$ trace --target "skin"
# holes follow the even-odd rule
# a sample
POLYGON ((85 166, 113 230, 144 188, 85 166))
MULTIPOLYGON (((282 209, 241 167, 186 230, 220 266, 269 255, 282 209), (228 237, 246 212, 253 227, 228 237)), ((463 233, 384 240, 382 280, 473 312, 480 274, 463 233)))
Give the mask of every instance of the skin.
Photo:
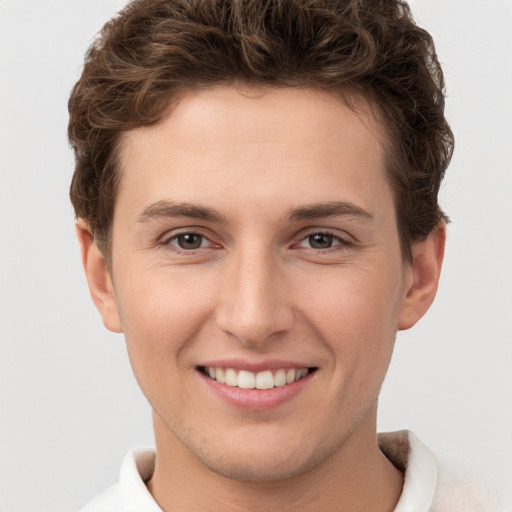
POLYGON ((90 291, 108 329, 125 334, 130 360, 139 383, 153 409, 157 456, 155 472, 147 487, 164 510, 195 510, 258 511, 265 507, 284 510, 392 511, 398 500, 404 478, 377 448, 376 416, 379 391, 388 367, 397 330, 410 328, 426 312, 435 295, 442 261, 445 231, 442 226, 413 248, 414 262, 405 262, 401 255, 393 193, 387 181, 382 136, 368 108, 357 115, 334 95, 308 89, 237 88, 225 86, 188 94, 159 125, 126 133, 121 145, 122 176, 114 213, 111 264, 107 266, 85 222, 77 225, 90 291), (198 367, 206 362, 228 358, 257 364, 276 359, 316 368, 299 392, 279 406, 264 410, 249 410, 233 406, 212 393, 198 367), (197 248, 182 248, 185 233, 196 233, 197 248))

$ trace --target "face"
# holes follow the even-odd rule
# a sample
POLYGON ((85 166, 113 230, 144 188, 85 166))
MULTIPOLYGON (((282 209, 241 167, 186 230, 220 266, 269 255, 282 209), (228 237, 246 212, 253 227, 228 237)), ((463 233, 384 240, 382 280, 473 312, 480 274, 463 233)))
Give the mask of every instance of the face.
POLYGON ((178 447, 218 473, 240 479, 266 480, 294 476, 339 456, 351 438, 362 451, 374 434, 377 397, 390 360, 397 328, 403 327, 406 306, 414 276, 411 267, 402 260, 392 191, 386 179, 384 155, 378 130, 370 115, 356 114, 339 99, 326 93, 305 89, 244 89, 221 87, 187 95, 164 121, 156 126, 127 133, 121 145, 122 174, 113 223, 111 276, 113 285, 110 307, 108 298, 99 306, 108 328, 124 332, 133 370, 154 411, 157 443, 178 447))

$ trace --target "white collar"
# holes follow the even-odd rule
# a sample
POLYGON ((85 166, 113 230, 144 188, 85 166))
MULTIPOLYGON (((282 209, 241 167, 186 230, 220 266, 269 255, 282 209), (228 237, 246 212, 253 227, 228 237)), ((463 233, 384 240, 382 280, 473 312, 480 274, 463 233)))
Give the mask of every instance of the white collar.
POLYGON ((151 477, 154 470, 156 455, 154 450, 148 449, 140 449, 136 450, 131 450, 125 457, 121 466, 119 483, 120 497, 123 504, 123 512, 162 512, 147 488, 146 483, 151 477))
POLYGON ((378 437, 380 449, 393 464, 405 474, 403 490, 394 512, 429 512, 436 491, 438 474, 437 460, 433 453, 411 432, 405 430, 391 433, 381 433, 378 437))

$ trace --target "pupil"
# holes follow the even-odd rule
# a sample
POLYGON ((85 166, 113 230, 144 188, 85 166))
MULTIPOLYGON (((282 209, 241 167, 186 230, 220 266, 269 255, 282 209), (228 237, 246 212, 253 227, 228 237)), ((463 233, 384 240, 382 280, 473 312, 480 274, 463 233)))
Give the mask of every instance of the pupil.
POLYGON ((178 243, 181 248, 186 249, 198 249, 201 245, 201 235, 190 234, 183 234, 178 237, 178 243))
POLYGON ((309 240, 312 248, 317 248, 321 249, 330 248, 332 245, 333 240, 333 236, 328 234, 320 233, 316 233, 318 234, 310 235, 309 240))

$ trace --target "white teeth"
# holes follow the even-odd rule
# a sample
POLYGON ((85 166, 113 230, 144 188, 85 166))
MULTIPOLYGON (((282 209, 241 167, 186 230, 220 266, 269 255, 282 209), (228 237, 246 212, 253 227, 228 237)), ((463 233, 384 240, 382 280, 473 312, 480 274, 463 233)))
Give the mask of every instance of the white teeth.
POLYGON ((274 383, 276 387, 282 386, 286 384, 286 373, 284 369, 280 369, 275 373, 274 378, 274 383))
POLYGON ((297 381, 306 376, 310 371, 306 368, 301 368, 279 369, 277 371, 267 370, 255 373, 247 370, 236 370, 232 368, 224 368, 205 367, 205 373, 218 382, 233 387, 238 387, 242 389, 258 389, 263 390, 286 385, 297 381))
POLYGON ((265 371, 259 372, 256 375, 256 389, 270 389, 274 387, 274 378, 272 372, 269 370, 265 371))
POLYGON ((215 369, 214 367, 215 375, 216 373, 215 377, 211 377, 215 379, 220 383, 225 383, 225 373, 223 369, 219 368, 215 369))
POLYGON ((286 383, 289 384, 295 381, 295 369, 290 369, 287 371, 286 378, 286 383))
POLYGON ((256 379, 254 373, 248 371, 242 370, 240 370, 238 374, 238 387, 244 389, 254 389, 256 384, 256 379))
POLYGON ((238 384, 238 378, 237 374, 235 370, 231 368, 227 368, 225 372, 225 384, 232 387, 236 387, 238 384))

